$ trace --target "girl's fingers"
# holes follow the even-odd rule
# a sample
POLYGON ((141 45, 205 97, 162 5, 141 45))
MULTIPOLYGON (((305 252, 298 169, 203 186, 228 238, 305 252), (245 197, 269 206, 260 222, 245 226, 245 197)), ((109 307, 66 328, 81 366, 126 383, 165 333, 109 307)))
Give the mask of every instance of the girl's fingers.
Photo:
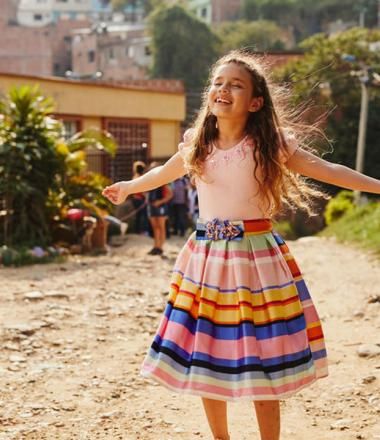
POLYGON ((195 131, 193 128, 189 128, 191 129, 187 129, 184 134, 184 140, 185 142, 189 142, 191 141, 195 131))
POLYGON ((112 194, 117 193, 117 188, 107 187, 103 190, 104 195, 105 194, 112 194))
POLYGON ((104 196, 109 199, 109 200, 113 202, 117 200, 117 194, 113 193, 114 192, 103 191, 103 196, 104 196))
POLYGON ((118 203, 119 195, 119 187, 115 185, 110 185, 112 186, 105 187, 102 192, 102 195, 107 198, 113 203, 116 204, 118 203))

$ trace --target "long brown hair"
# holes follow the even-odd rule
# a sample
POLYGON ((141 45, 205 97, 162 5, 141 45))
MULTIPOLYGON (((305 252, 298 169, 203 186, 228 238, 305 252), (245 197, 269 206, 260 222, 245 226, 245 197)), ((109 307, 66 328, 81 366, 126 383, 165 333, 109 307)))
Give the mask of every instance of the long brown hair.
POLYGON ((270 216, 278 213, 284 205, 293 208, 299 207, 307 211, 311 216, 313 212, 311 200, 317 197, 327 197, 324 193, 309 183, 302 177, 291 172, 280 159, 281 154, 285 154, 288 147, 289 139, 286 135, 286 131, 290 131, 297 141, 299 148, 311 149, 310 144, 315 135, 321 134, 321 130, 314 124, 306 124, 301 122, 308 109, 291 109, 289 103, 289 92, 282 86, 272 84, 266 69, 264 58, 245 51, 238 50, 230 52, 215 63, 211 70, 208 85, 204 93, 202 105, 194 124, 189 154, 185 156, 186 166, 190 174, 202 178, 203 166, 207 157, 211 152, 211 145, 218 138, 217 117, 211 113, 208 104, 208 94, 216 69, 225 64, 234 63, 244 68, 251 75, 254 97, 263 97, 263 104, 260 110, 250 113, 246 125, 246 132, 255 142, 254 154, 256 155, 254 177, 259 185, 259 192, 270 208, 270 216), (256 174, 259 168, 261 177, 256 174))

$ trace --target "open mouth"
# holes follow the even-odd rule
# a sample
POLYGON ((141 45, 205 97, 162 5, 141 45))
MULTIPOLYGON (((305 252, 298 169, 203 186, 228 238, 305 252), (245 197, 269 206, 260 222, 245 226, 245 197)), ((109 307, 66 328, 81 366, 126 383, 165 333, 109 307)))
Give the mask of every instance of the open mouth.
POLYGON ((214 101, 217 103, 226 104, 231 104, 232 102, 226 99, 222 98, 218 98, 214 101))

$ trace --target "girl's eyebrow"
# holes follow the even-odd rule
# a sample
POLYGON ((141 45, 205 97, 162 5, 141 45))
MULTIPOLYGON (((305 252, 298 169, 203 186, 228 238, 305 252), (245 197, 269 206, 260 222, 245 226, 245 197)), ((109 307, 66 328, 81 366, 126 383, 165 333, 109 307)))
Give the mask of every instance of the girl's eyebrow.
MULTIPOLYGON (((242 83, 245 83, 245 81, 240 78, 236 77, 234 77, 230 79, 232 80, 230 81, 238 81, 242 83)), ((225 78, 221 76, 219 76, 215 78, 214 77, 214 81, 219 80, 225 78)))

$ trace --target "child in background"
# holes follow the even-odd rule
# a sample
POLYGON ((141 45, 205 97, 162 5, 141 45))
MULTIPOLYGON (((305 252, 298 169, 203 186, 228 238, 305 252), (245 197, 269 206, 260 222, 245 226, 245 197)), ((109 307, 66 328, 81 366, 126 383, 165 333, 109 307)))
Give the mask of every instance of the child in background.
POLYGON ((249 53, 235 51, 220 59, 213 67, 202 107, 192 130, 187 131, 177 153, 163 165, 132 181, 118 182, 104 189, 103 194, 115 204, 122 203, 128 195, 158 187, 189 173, 195 180, 198 192, 200 217, 194 231, 179 254, 172 273, 168 301, 156 335, 143 363, 141 373, 155 380, 173 391, 200 396, 214 439, 228 440, 227 401, 250 400, 254 405, 262 440, 280 440, 280 400, 288 398, 327 374, 327 357, 321 323, 299 268, 283 239, 273 229, 271 219, 284 204, 305 209, 311 214, 310 198, 324 195, 300 177, 302 175, 344 188, 380 194, 380 182, 339 164, 330 163, 312 154, 307 147, 313 135, 313 128, 296 123, 291 117, 295 113, 284 105, 279 95, 280 89, 271 84, 260 59, 249 53))
POLYGON ((188 179, 184 176, 179 179, 175 180, 172 185, 173 193, 173 197, 171 201, 172 207, 173 216, 174 232, 173 230, 174 235, 178 235, 184 237, 187 225, 187 218, 188 204, 187 206, 188 199, 187 195, 188 179))
MULTIPOLYGON (((144 193, 140 192, 132 195, 132 201, 134 208, 136 212, 135 219, 135 232, 138 234, 148 234, 148 224, 147 207, 147 203, 146 198, 144 193)), ((140 177, 145 173, 146 168, 146 164, 141 161, 135 161, 133 164, 133 179, 140 177)))
POLYGON ((189 181, 188 192, 188 201, 189 213, 189 217, 193 226, 195 227, 198 219, 199 217, 199 209, 198 196, 196 186, 193 182, 189 181))
MULTIPOLYGON (((168 203, 171 199, 173 195, 171 188, 168 184, 165 184, 148 192, 148 217, 153 231, 154 247, 147 253, 150 255, 163 255, 163 246, 166 240, 166 225, 169 210, 168 203)), ((151 164, 150 169, 153 169, 159 165, 155 162, 151 164)))

